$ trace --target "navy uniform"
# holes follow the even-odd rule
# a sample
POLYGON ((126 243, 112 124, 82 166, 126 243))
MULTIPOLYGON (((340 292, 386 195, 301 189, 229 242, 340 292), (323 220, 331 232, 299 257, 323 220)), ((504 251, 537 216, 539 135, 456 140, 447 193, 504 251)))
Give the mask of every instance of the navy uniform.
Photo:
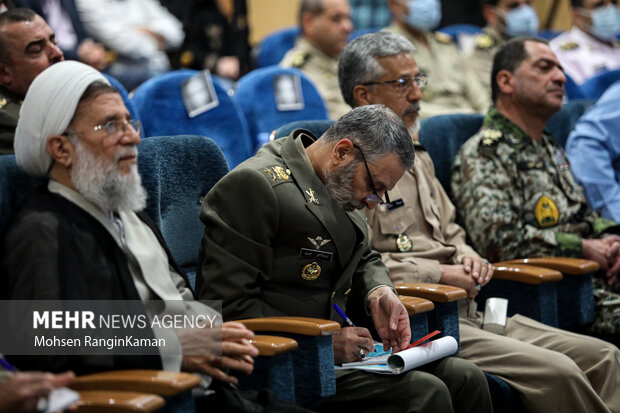
MULTIPOLYGON (((216 184, 204 200, 200 217, 205 226, 199 257, 198 289, 202 300, 223 300, 223 315, 226 320, 271 316, 304 316, 343 321, 333 308, 334 302, 346 311, 363 310, 368 293, 382 285, 392 286, 379 254, 371 250, 364 216, 361 211, 346 212, 332 199, 323 183, 316 175, 304 148, 314 142, 314 136, 302 130, 297 130, 287 137, 268 143, 252 158, 241 164, 216 184)), ((337 394, 330 400, 331 406, 346 406, 349 410, 392 412, 452 412, 452 398, 462 411, 482 412, 491 410, 487 384, 481 371, 471 363, 450 357, 437 363, 397 376, 378 376, 363 372, 353 372, 336 377, 337 394)))

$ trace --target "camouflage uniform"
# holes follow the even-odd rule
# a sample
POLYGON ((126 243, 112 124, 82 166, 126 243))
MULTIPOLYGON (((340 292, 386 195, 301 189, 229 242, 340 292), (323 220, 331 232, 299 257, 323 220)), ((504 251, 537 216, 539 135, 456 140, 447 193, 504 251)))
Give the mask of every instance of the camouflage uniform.
POLYGON ((3 87, 0 87, 0 155, 9 154, 14 154, 13 143, 15 130, 16 128, 23 97, 21 97, 3 87))
POLYGON ((494 55, 499 49, 506 42, 499 32, 490 26, 487 25, 480 34, 477 35, 474 40, 475 47, 467 55, 467 60, 474 70, 480 81, 487 89, 487 95, 491 95, 490 79, 491 75, 494 55))
MULTIPOLYGON (((598 216, 595 212, 588 210, 582 189, 574 180, 563 150, 548 133, 544 133, 540 141, 534 141, 516 125, 506 118, 497 109, 492 108, 485 118, 482 129, 462 146, 454 162, 452 177, 453 198, 460 218, 476 250, 494 262, 523 257, 550 256, 581 257, 581 238, 595 238, 616 226, 615 222, 598 216)), ((616 334, 620 333, 620 308, 617 295, 605 290, 603 283, 596 286, 597 312, 596 329, 616 334)))

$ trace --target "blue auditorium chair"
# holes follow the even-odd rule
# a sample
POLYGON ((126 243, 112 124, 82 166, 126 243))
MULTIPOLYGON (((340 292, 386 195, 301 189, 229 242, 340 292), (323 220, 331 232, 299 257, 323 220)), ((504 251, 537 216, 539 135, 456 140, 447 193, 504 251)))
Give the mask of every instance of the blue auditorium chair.
POLYGON ((607 88, 620 79, 620 70, 610 70, 594 76, 587 80, 581 84, 580 88, 586 98, 596 100, 604 93, 607 88))
POLYGON ((565 90, 565 98, 567 101, 578 100, 586 99, 586 96, 580 87, 569 75, 565 73, 566 81, 564 86, 565 90))
POLYGON ((257 67, 260 68, 279 64, 286 52, 294 47, 296 40, 301 34, 301 29, 297 26, 293 26, 275 32, 265 37, 258 47, 257 58, 257 67))
POLYGON ((327 111, 323 100, 312 83, 300 70, 292 68, 283 68, 276 66, 271 66, 252 71, 240 79, 234 98, 239 104, 246 118, 254 145, 255 150, 268 141, 270 132, 292 121, 313 119, 320 120, 328 119, 327 111), (285 110, 280 110, 276 102, 276 95, 274 79, 283 75, 289 75, 294 77, 301 89, 301 97, 303 101, 303 107, 299 109, 285 110))
POLYGON ((143 136, 147 138, 153 136, 190 134, 205 136, 214 140, 222 150, 231 169, 252 155, 252 146, 246 121, 241 110, 236 102, 229 96, 227 92, 215 79, 213 85, 219 101, 219 105, 193 118, 189 117, 183 101, 181 89, 182 83, 200 72, 192 70, 177 70, 151 79, 144 83, 136 90, 132 99, 140 113, 143 129, 143 136))
POLYGON ((475 35, 481 32, 482 28, 478 26, 470 24, 454 24, 452 25, 446 26, 437 30, 443 33, 450 35, 456 43, 458 40, 458 36, 461 34, 475 35))
POLYGON ((125 105, 131 114, 133 119, 140 119, 139 112, 134 102, 130 98, 129 94, 125 87, 122 84, 122 83, 112 76, 106 73, 102 73, 108 80, 110 82, 111 86, 118 90, 122 98, 125 105))
POLYGON ((550 29, 543 29, 538 32, 538 37, 542 38, 548 41, 550 41, 564 32, 556 30, 550 29))

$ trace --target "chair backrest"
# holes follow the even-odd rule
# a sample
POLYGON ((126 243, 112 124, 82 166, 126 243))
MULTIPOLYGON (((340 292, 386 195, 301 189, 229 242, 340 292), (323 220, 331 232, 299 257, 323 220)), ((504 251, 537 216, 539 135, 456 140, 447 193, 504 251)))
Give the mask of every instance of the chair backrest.
POLYGON ((279 64, 286 52, 294 47, 297 37, 301 35, 301 30, 299 26, 293 26, 275 32, 265 37, 258 47, 257 60, 256 58, 258 68, 279 64))
POLYGON ((268 141, 270 133, 281 126, 296 120, 325 120, 329 118, 323 100, 310 80, 298 69, 271 66, 252 71, 240 80, 234 97, 241 107, 249 126, 250 134, 253 140, 255 150, 268 141), (279 109, 276 100, 276 91, 275 84, 276 79, 281 79, 288 76, 287 82, 294 83, 296 91, 299 85, 298 95, 303 101, 303 106, 298 109, 284 110, 279 109))
POLYGON ((299 121, 295 121, 282 126, 275 131, 272 138, 277 139, 282 138, 288 136, 292 132, 297 129, 303 129, 307 130, 313 134, 317 138, 327 131, 334 121, 330 120, 303 120, 299 121))
POLYGON ((580 86, 567 74, 565 72, 566 82, 564 86, 565 90, 565 96, 568 101, 574 100, 585 99, 586 97, 580 86))
POLYGON ((214 140, 221 149, 231 169, 252 155, 252 146, 246 121, 236 101, 231 98, 223 87, 216 80, 212 81, 220 105, 192 118, 189 117, 183 101, 181 87, 182 83, 199 72, 192 70, 180 70, 167 73, 147 81, 136 90, 133 99, 140 111, 145 137, 184 134, 205 136, 214 140))
POLYGON ((118 90, 127 108, 131 114, 133 119, 140 119, 139 112, 135 103, 131 100, 128 92, 121 82, 112 76, 106 73, 102 73, 108 80, 110 82, 111 86, 118 90))
POLYGON ((607 88, 620 79, 620 70, 611 70, 606 72, 596 75, 592 77, 583 83, 580 87, 585 97, 585 98, 592 99, 596 100, 604 93, 607 88))
POLYGON ((13 214, 22 202, 25 200, 35 187, 44 182, 43 180, 37 180, 29 176, 18 167, 14 155, 2 155, 0 158, 0 240, 13 214))
POLYGON ((570 133, 573 129, 577 121, 594 102, 592 100, 584 99, 567 102, 560 111, 555 114, 548 122, 545 129, 550 133, 561 146, 564 147, 570 133))
POLYGON ((558 31, 553 29, 543 29, 538 32, 537 36, 546 40, 550 41, 559 35, 562 34, 562 31, 558 31))
POLYGON ((436 176, 448 194, 451 195, 450 185, 451 175, 451 166, 455 157, 463 143, 472 136, 478 132, 482 125, 483 116, 478 114, 453 114, 449 115, 441 115, 422 120, 419 136, 420 141, 426 148, 434 163, 436 176))
POLYGON ((229 171, 223 155, 217 144, 211 139, 200 136, 181 135, 156 137, 142 140, 139 146, 139 168, 143 184, 148 193, 147 212, 159 227, 174 257, 180 265, 190 273, 195 271, 203 226, 199 219, 199 214, 202 199, 216 182, 229 171))

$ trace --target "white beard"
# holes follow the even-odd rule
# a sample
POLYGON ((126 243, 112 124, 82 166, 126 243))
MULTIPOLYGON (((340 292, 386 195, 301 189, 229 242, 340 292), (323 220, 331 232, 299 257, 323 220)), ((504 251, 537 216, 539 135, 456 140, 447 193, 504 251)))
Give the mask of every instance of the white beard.
POLYGON ((116 211, 139 211, 145 208, 146 204, 147 194, 141 183, 141 178, 138 172, 136 163, 130 166, 130 173, 121 176, 118 171, 118 159, 129 154, 138 154, 135 146, 124 148, 115 155, 114 162, 107 163, 92 152, 83 144, 79 137, 71 139, 74 144, 77 159, 70 173, 71 180, 78 192, 105 212, 116 211))

